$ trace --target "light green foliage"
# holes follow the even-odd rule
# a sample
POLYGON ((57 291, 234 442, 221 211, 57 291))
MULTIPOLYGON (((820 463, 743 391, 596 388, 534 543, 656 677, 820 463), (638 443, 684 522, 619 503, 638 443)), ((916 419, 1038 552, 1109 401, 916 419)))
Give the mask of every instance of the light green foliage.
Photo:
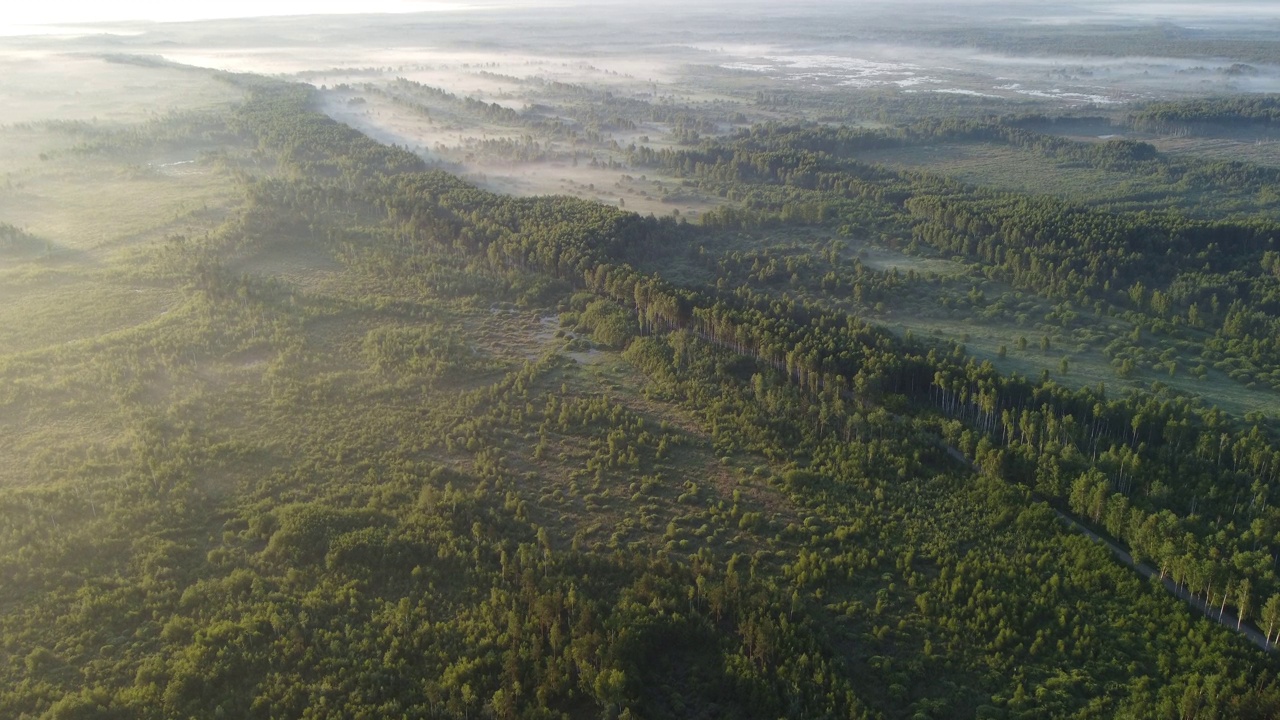
POLYGON ((579 316, 579 324, 592 334, 599 342, 607 347, 621 349, 638 330, 633 314, 628 312, 609 300, 597 299, 588 303, 579 316))
POLYGON ((383 327, 372 330, 365 336, 364 350, 372 365, 381 371, 414 373, 435 378, 458 372, 478 369, 484 365, 476 359, 476 354, 456 330, 452 331, 438 326, 429 325, 409 328, 383 327))

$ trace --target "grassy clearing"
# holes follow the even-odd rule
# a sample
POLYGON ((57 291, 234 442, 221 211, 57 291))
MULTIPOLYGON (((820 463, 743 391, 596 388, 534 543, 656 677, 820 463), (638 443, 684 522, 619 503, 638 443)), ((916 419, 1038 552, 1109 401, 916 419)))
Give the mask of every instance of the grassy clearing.
MULTIPOLYGON (((0 126, 0 166, 5 171, 0 193, 0 219, 26 232, 24 247, 0 255, 0 428, 7 438, 0 485, 43 483, 82 476, 107 477, 136 439, 144 409, 180 396, 173 390, 189 380, 172 361, 174 347, 191 338, 189 324, 199 316, 177 280, 165 279, 157 264, 170 235, 200 236, 215 229, 239 203, 242 193, 228 174, 201 160, 181 167, 181 171, 150 164, 152 152, 70 152, 85 136, 53 125, 0 126), (85 470, 88 462, 103 464, 102 472, 85 470)), ((41 93, 32 89, 47 84, 50 66, 24 66, 0 81, 0 91, 12 95, 3 119, 13 121, 99 117, 99 125, 151 120, 156 112, 224 107, 239 95, 202 74, 77 59, 51 65, 70 74, 41 93), (79 111, 51 118, 62 106, 49 104, 63 93, 76 94, 79 111), (96 104, 99 92, 131 110, 117 112, 113 103, 96 104)), ((186 159, 196 159, 207 141, 192 139, 186 159)))
MULTIPOLYGON (((888 304, 882 313, 871 309, 866 316, 904 336, 909 331, 915 338, 963 345, 968 353, 980 361, 991 361, 998 370, 1034 378, 1046 373, 1062 386, 1077 387, 1104 385, 1111 389, 1147 391, 1157 382, 1185 395, 1200 398, 1238 416, 1254 411, 1273 416, 1280 414, 1280 393, 1264 388, 1249 388, 1211 368, 1199 378, 1191 370, 1203 363, 1192 345, 1173 343, 1176 349, 1150 339, 1141 342, 1147 357, 1170 352, 1168 361, 1138 360, 1130 376, 1121 376, 1118 357, 1108 357, 1104 350, 1112 338, 1128 336, 1133 330, 1132 324, 1118 317, 1097 317, 1083 310, 1071 330, 1042 320, 1053 308, 1053 304, 1024 295, 1021 310, 1026 319, 982 319, 965 310, 946 310, 928 297, 888 304), (1050 348, 1044 350, 1040 344, 1047 336, 1050 348), (1170 362, 1176 367, 1172 376, 1168 371, 1170 362), (1067 370, 1063 373, 1062 360, 1067 359, 1067 370), (1027 347, 1019 348, 1024 339, 1027 347)), ((985 288, 989 296, 1011 291, 988 282, 985 288)))
MULTIPOLYGON (((972 185, 1004 191, 1056 197, 1075 202, 1105 206, 1114 210, 1177 209, 1214 215, 1274 215, 1278 197, 1272 189, 1250 190, 1229 190, 1219 187, 1191 187, 1153 175, 1109 170, 1053 160, 1034 151, 990 143, 943 143, 861 153, 859 160, 902 170, 922 170, 947 176, 972 185)), ((1209 161, 1256 162, 1265 165, 1280 165, 1280 147, 1278 143, 1196 138, 1149 139, 1162 151, 1209 161)))
POLYGON ((679 179, 668 176, 647 175, 637 176, 604 168, 593 168, 582 165, 575 167, 567 163, 541 163, 510 167, 480 166, 471 178, 480 185, 495 192, 519 196, 566 195, 619 207, 644 215, 678 215, 694 221, 703 213, 723 203, 722 199, 708 196, 693 188, 685 187, 679 179))
MULTIPOLYGON (((154 319, 175 308, 176 289, 147 278, 143 270, 153 263, 155 252, 167 236, 203 234, 218 226, 218 218, 239 202, 239 193, 225 175, 218 172, 173 176, 134 170, 102 158, 79 161, 61 157, 24 176, 16 186, 0 191, 0 219, 23 229, 43 247, 33 252, 0 256, 0 355, 30 351, 113 333, 154 319)), ((0 144, 15 139, 0 131, 0 144)))
POLYGON ((177 176, 104 158, 64 158, 51 162, 22 176, 13 186, 0 191, 0 218, 50 242, 55 250, 87 251, 120 247, 174 233, 186 234, 207 227, 212 210, 234 204, 238 192, 228 176, 206 165, 197 171, 177 176))
MULTIPOLYGON (((906 335, 947 348, 959 345, 980 362, 989 361, 1000 371, 1038 379, 1045 373, 1056 382, 1071 387, 1104 385, 1114 391, 1149 391, 1158 384, 1240 416, 1252 412, 1280 415, 1280 392, 1235 380, 1200 357, 1202 336, 1177 339, 1140 332, 1137 344, 1127 339, 1135 332, 1131 321, 1112 314, 1098 315, 1096 308, 1061 305, 975 274, 972 268, 952 260, 906 255, 894 249, 843 237, 833 246, 831 236, 817 231, 796 230, 755 234, 727 233, 706 247, 712 255, 736 253, 774 258, 825 256, 831 247, 841 247, 839 264, 847 268, 856 261, 877 272, 895 272, 906 281, 901 288, 881 298, 858 303, 846 293, 826 293, 804 283, 776 282, 763 288, 782 296, 803 299, 880 324, 901 336, 906 335)), ((640 267, 689 284, 715 284, 718 279, 709 264, 692 252, 640 267)))
POLYGON ((107 275, 75 275, 61 280, 53 278, 27 283, 4 282, 4 308, 0 313, 0 349, 5 353, 23 353, 41 348, 61 345, 112 333, 156 318, 173 308, 179 296, 174 289, 141 286, 117 280, 107 275))
POLYGON ((1047 195, 1093 203, 1111 203, 1165 191, 1165 186, 1129 174, 1069 165, 1046 158, 1037 153, 990 143, 944 143, 862 153, 856 159, 897 169, 929 170, 967 183, 1008 191, 1047 195))
POLYGON ((0 123, 9 124, 54 120, 94 122, 104 124, 134 124, 177 110, 200 110, 223 106, 240 98, 239 90, 230 85, 216 80, 208 73, 173 67, 149 66, 110 62, 95 57, 47 52, 12 50, 0 55, 0 123))
POLYGON ((1155 137, 1145 140, 1162 151, 1176 155, 1187 155, 1214 161, 1240 161, 1275 167, 1280 165, 1280 141, 1273 139, 1248 139, 1197 137, 1155 137))

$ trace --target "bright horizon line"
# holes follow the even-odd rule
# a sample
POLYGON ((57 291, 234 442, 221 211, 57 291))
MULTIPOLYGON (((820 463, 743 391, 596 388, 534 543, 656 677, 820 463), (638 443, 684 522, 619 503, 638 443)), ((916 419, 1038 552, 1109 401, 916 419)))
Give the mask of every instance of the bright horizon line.
MULTIPOLYGON (((203 21, 301 16, 391 14, 480 11, 535 7, 559 7, 616 3, 622 0, 232 0, 191 0, 182 3, 152 0, 111 0, 104 2, 89 0, 47 0, 0 10, 0 36, 66 34, 81 34, 96 29, 88 26, 196 22, 203 21)), ((1141 0, 1132 4, 1113 7, 1101 0, 1082 0, 1081 7, 1104 16, 1130 13, 1140 17, 1178 16, 1182 20, 1202 19, 1211 15, 1229 14, 1273 21, 1280 19, 1280 7, 1262 0, 1229 0, 1223 4, 1209 4, 1192 0, 1168 0, 1162 3, 1141 0)), ((893 0, 827 0, 829 4, 883 5, 893 0)), ((657 4, 696 7, 701 0, 657 0, 657 4)), ((958 0, 977 4, 1009 2, 1014 0, 958 0)), ((1034 6, 1042 6, 1054 0, 1020 0, 1034 6)), ((805 4, 823 4, 823 0, 806 0, 805 4)), ((923 0, 926 4, 944 2, 940 0, 923 0)))

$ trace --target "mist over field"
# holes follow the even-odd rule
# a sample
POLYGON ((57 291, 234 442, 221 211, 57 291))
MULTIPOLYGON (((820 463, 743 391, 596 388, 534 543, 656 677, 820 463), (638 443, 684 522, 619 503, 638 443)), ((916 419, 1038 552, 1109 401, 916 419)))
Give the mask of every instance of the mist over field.
POLYGON ((432 718, 560 720, 698 718, 1280 718, 1280 40, 1276 3, 492 0, 38 3, 0 10, 0 719, 432 718))
MULTIPOLYGON (((559 172, 524 162, 519 173, 484 160, 475 145, 524 135, 523 130, 486 123, 429 121, 379 100, 356 108, 353 94, 328 90, 331 86, 378 87, 401 77, 518 111, 548 103, 534 83, 571 83, 664 102, 739 104, 757 92, 809 92, 833 105, 874 95, 901 101, 965 100, 963 112, 1033 112, 1115 113, 1137 103, 1207 94, 1273 92, 1280 88, 1280 68, 1270 59, 1268 28, 1280 21, 1269 3, 1238 3, 1214 13, 1204 4, 1016 3, 909 4, 863 2, 755 3, 590 3, 565 2, 395 3, 358 7, 374 14, 297 16, 290 4, 115 8, 115 24, 100 26, 105 35, 74 28, 52 48, 39 38, 10 38, 7 59, 48 74, 75 55, 112 53, 147 56, 189 65, 297 78, 326 89, 328 113, 382 140, 410 147, 429 160, 448 163, 486 186, 522 193, 571 192, 609 200, 616 192, 582 193, 578 186, 600 185, 594 172, 559 172), (1217 42, 1215 33, 1230 33, 1208 57, 1201 46, 1217 42), (236 20, 241 12, 273 16, 236 20), (210 15, 228 19, 179 23, 210 15), (160 22, 128 22, 134 16, 160 22)), ((668 122, 643 125, 634 133, 605 133, 622 146, 670 135, 668 122)), ((787 114, 732 112, 712 130, 715 135, 787 114)), ((356 8, 334 2, 307 11, 336 14, 356 8)), ((9 103, 8 115, 15 120, 25 111, 22 103, 9 103)), ((61 16, 52 7, 40 16, 46 23, 61 16)), ((110 20, 106 9, 89 19, 110 20)))

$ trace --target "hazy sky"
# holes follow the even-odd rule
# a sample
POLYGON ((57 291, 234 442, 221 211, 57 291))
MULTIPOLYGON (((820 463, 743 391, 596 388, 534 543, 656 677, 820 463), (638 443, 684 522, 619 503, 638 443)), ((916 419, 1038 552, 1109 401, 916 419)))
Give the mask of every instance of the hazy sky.
POLYGON ((500 5, 528 4, 526 0, 388 0, 76 0, 8 0, 0 11, 0 25, 13 26, 139 20, 162 21, 182 21, 202 19, 286 15, 443 11, 500 5))
MULTIPOLYGON (((0 0, 0 34, 24 34, 30 26, 140 20, 159 22, 282 15, 425 12, 489 8, 597 4, 608 2, 631 4, 620 0, 0 0)), ((1179 0, 1116 2, 1109 0, 1076 0, 1062 5, 1063 12, 1077 19, 1082 15, 1122 16, 1147 19, 1160 18, 1183 21, 1212 19, 1216 17, 1253 18, 1275 22, 1280 19, 1280 3, 1273 0, 1232 0, 1209 2, 1198 0, 1179 0)), ((942 0, 922 0, 931 4, 973 3, 1016 7, 1024 4, 1042 9, 1059 4, 1057 0, 942 0)), ((870 4, 895 6, 921 0, 805 0, 806 4, 853 9, 870 4)), ((785 7, 794 0, 728 0, 736 5, 785 7)), ((662 4, 688 8, 708 3, 712 0, 648 0, 648 4, 662 4)))

